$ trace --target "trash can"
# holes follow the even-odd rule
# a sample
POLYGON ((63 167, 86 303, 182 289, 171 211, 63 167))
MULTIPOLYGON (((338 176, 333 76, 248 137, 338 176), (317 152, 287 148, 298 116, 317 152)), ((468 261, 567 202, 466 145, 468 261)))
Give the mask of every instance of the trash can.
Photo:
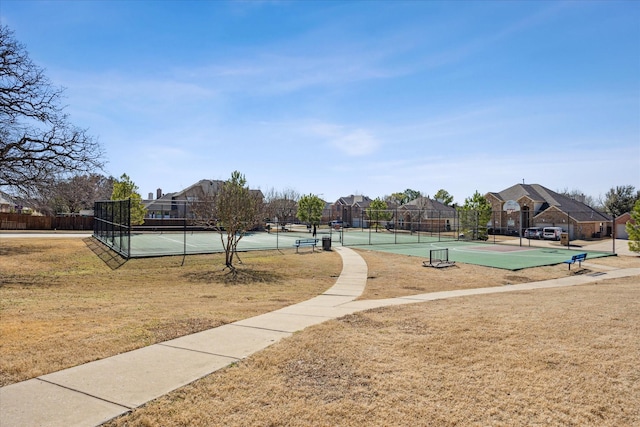
POLYGON ((330 251, 331 249, 331 237, 323 237, 322 240, 322 246, 324 251, 330 251))
POLYGON ((565 246, 569 245, 569 234, 564 232, 560 234, 561 245, 565 246))

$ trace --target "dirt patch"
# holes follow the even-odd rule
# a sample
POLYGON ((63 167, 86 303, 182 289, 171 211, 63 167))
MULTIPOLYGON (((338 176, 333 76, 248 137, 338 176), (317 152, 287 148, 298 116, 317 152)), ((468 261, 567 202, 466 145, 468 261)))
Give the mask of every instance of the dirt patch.
POLYGON ((237 269, 235 274, 231 273, 228 269, 217 271, 195 272, 185 273, 184 277, 191 282, 210 283, 224 283, 230 285, 234 285, 258 283, 277 283, 284 278, 282 275, 272 271, 257 270, 248 268, 237 269))

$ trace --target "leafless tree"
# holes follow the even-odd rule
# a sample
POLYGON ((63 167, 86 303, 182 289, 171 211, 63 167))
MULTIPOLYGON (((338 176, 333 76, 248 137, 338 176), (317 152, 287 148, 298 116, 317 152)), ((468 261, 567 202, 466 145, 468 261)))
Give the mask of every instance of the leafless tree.
POLYGON ((7 26, 0 26, 0 188, 25 192, 33 191, 45 182, 66 176, 90 172, 103 167, 103 153, 100 145, 82 129, 76 127, 70 123, 61 101, 63 89, 53 86, 45 75, 44 70, 32 62, 24 46, 14 39, 13 33, 7 26))
POLYGON ((89 174, 85 175, 78 175, 68 178, 56 180, 49 185, 42 185, 39 199, 34 201, 33 205, 38 207, 38 210, 44 213, 77 213, 83 209, 93 209, 94 202, 100 200, 106 200, 110 199, 113 189, 115 178, 97 174, 89 174))
POLYGON ((583 203, 593 208, 598 208, 598 202, 593 197, 586 195, 580 189, 575 189, 569 190, 567 186, 563 190, 555 191, 560 194, 568 197, 572 199, 583 203))
POLYGON ((272 189, 265 194, 265 214, 271 221, 275 221, 279 224, 285 225, 287 222, 291 222, 297 215, 298 202, 300 198, 299 193, 292 189, 286 189, 279 191, 272 189))

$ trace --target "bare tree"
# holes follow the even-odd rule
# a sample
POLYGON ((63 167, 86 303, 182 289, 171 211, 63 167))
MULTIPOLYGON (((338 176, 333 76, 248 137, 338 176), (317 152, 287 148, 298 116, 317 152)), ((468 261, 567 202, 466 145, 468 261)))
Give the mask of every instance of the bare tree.
POLYGON ((0 187, 26 192, 35 190, 43 183, 65 176, 90 172, 103 167, 102 158, 103 154, 101 146, 83 130, 71 125, 61 103, 63 89, 53 86, 44 74, 44 70, 33 63, 26 52, 25 47, 14 39, 12 30, 5 26, 0 26, 0 187))
POLYGON ((563 190, 555 191, 558 193, 585 204, 593 208, 598 208, 598 203, 593 197, 586 195, 580 189, 575 189, 569 190, 567 186, 563 190))
MULTIPOLYGON (((430 201, 429 196, 419 196, 414 202, 416 210, 412 211, 411 216, 412 223, 411 228, 412 231, 421 231, 423 223, 423 221, 428 219, 428 208, 430 201)), ((444 191, 443 189, 439 191, 444 191)))
POLYGON ((265 214, 271 221, 275 221, 278 225, 282 223, 283 227, 287 222, 291 222, 296 217, 297 213, 298 203, 300 196, 294 189, 286 189, 279 191, 272 189, 267 192, 265 196, 265 214))
POLYGON ((194 217, 194 222, 200 225, 218 231, 226 254, 225 265, 234 276, 238 273, 233 263, 234 259, 237 255, 237 245, 245 234, 259 223, 262 212, 262 193, 258 191, 253 191, 248 188, 245 177, 239 171, 234 171, 230 179, 224 182, 215 193, 203 195, 201 199, 192 203, 191 210, 194 217))
POLYGON ((70 178, 59 179, 46 186, 43 185, 40 193, 40 197, 35 204, 41 212, 50 213, 77 213, 84 209, 93 209, 94 202, 100 200, 106 200, 110 199, 113 189, 115 178, 97 174, 88 174, 86 175, 77 175, 70 178))

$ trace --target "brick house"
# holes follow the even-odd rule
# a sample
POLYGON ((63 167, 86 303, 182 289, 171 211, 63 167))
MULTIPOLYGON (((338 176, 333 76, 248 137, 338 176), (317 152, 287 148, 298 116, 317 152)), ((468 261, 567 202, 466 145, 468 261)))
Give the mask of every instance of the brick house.
POLYGON ((362 227, 366 226, 363 219, 365 211, 370 205, 372 201, 369 197, 362 195, 351 195, 349 196, 340 198, 331 205, 331 218, 343 221, 347 225, 353 227, 362 227))
POLYGON ((450 231, 455 227, 457 214, 455 208, 446 205, 438 201, 425 197, 420 197, 398 207, 398 228, 415 231, 425 231, 429 232, 450 231))
POLYGON ((635 223, 635 221, 631 218, 631 214, 628 212, 623 214, 616 218, 615 223, 616 230, 615 237, 619 239, 628 239, 629 235, 626 229, 627 222, 635 223))
POLYGON ((517 184, 502 191, 486 193, 485 197, 491 205, 493 213, 491 223, 487 225, 499 234, 510 234, 529 227, 543 227, 556 226, 569 233, 569 239, 583 239, 610 236, 612 232, 612 218, 592 208, 581 201, 555 192, 537 184, 517 184), (518 202, 521 212, 506 213, 503 209, 504 203, 511 200, 518 202))

